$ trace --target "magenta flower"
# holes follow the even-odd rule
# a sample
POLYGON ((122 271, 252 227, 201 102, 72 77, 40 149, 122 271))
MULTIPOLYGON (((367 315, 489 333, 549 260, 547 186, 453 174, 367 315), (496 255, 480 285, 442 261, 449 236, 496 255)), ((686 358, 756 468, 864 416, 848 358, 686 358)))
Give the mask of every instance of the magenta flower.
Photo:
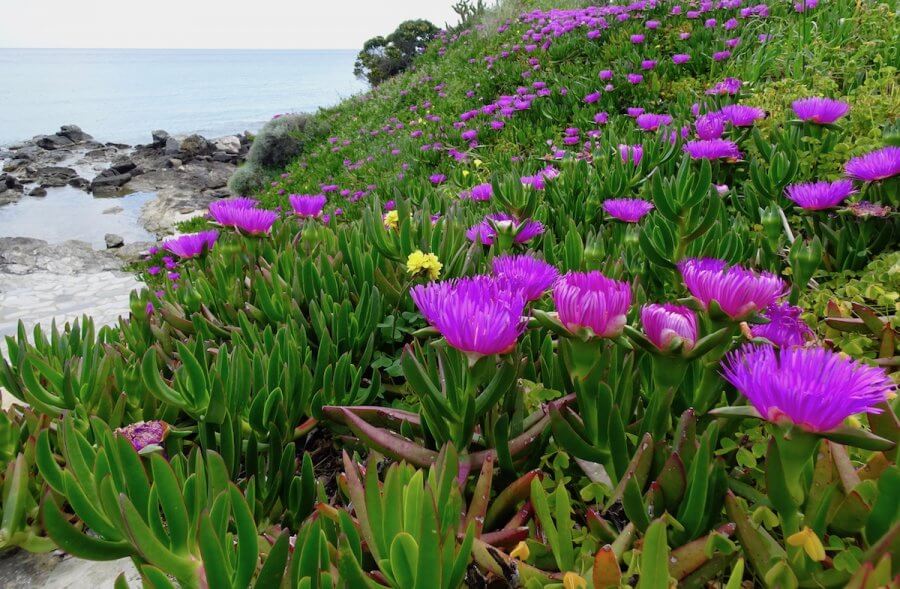
POLYGON ((849 416, 860 413, 881 413, 876 405, 884 401, 896 387, 882 369, 869 366, 832 351, 821 348, 785 348, 777 350, 770 346, 756 346, 748 344, 728 355, 723 363, 723 377, 750 401, 763 418, 776 424, 791 423, 811 432, 827 432, 836 428, 849 416))
POLYGON ((584 97, 583 101, 588 104, 596 103, 601 97, 601 92, 593 92, 588 94, 584 97))
POLYGON ((848 104, 842 101, 819 97, 811 97, 793 101, 792 106, 794 112, 799 119, 818 124, 828 124, 833 123, 847 114, 850 108, 848 104))
POLYGON ((667 126, 671 124, 673 119, 670 115, 664 114, 657 114, 645 113, 637 116, 636 121, 637 125, 643 130, 648 131, 656 131, 661 127, 667 126))
POLYGON ((210 214, 219 225, 235 228, 252 235, 268 233, 278 216, 277 212, 264 209, 238 207, 233 206, 221 206, 214 208, 210 207, 210 214))
POLYGON ((505 213, 496 213, 485 216, 484 220, 468 229, 465 236, 472 241, 486 245, 492 245, 498 232, 508 232, 514 234, 514 243, 524 243, 543 233, 544 227, 539 221, 531 220, 518 221, 513 217, 505 213))
POLYGON ((754 107, 736 104, 722 107, 720 113, 728 122, 737 127, 743 127, 752 126, 758 120, 765 118, 765 112, 761 109, 754 107))
POLYGON ((734 161, 740 159, 742 155, 736 143, 730 140, 718 139, 712 139, 708 140, 696 140, 687 142, 683 147, 684 151, 688 153, 692 159, 706 159, 710 160, 723 159, 734 161))
POLYGON ((688 54, 675 54, 672 56, 672 60, 675 65, 680 65, 688 62, 692 57, 688 54))
POLYGON ((804 309, 785 303, 780 304, 772 303, 762 315, 770 322, 751 326, 751 335, 755 338, 763 338, 780 347, 802 346, 807 342, 815 338, 814 333, 800 317, 804 309))
POLYGON ((645 39, 645 35, 641 34, 634 34, 629 37, 632 44, 639 44, 643 43, 645 39))
POLYGON ((719 113, 708 113, 697 118, 695 122, 695 127, 697 135, 701 140, 705 140, 720 139, 725 131, 725 118, 719 113))
POLYGON ((696 314, 687 307, 667 303, 663 304, 652 304, 644 306, 641 310, 640 316, 642 325, 647 338, 661 351, 671 350, 680 344, 687 350, 693 349, 698 337, 698 330, 696 314))
POLYGON ((526 254, 521 255, 505 255, 495 258, 492 262, 492 269, 495 276, 508 280, 511 287, 523 293, 527 301, 540 299, 544 292, 554 284, 559 276, 559 271, 553 266, 544 261, 526 254))
POLYGON ((755 311, 761 311, 786 293, 786 285, 782 279, 768 272, 757 273, 738 266, 726 267, 726 263, 722 260, 706 258, 702 259, 692 258, 683 260, 677 265, 686 286, 694 298, 698 300, 705 310, 709 310, 711 303, 715 301, 720 309, 733 320, 742 320, 755 311))
POLYGON ((510 288, 506 281, 487 276, 470 277, 415 286, 411 292, 412 299, 430 325, 437 329, 450 345, 464 353, 473 361, 482 356, 506 353, 512 350, 518 337, 525 329, 528 320, 522 320, 526 300, 523 293, 510 288))
POLYGON ((461 133, 461 138, 465 141, 471 142, 477 140, 477 130, 469 129, 461 133))
POLYGON ((643 82, 644 78, 642 74, 634 73, 630 73, 626 75, 626 79, 630 84, 635 85, 639 84, 643 82))
POLYGON ((291 194, 289 198, 290 205, 297 216, 304 218, 312 218, 321 216, 324 207, 328 198, 324 195, 309 195, 291 194))
POLYGON ((487 201, 491 199, 493 195, 492 185, 489 183, 483 183, 475 186, 469 190, 461 193, 460 198, 473 200, 474 201, 487 201))
POLYGON ((852 178, 867 182, 873 182, 883 180, 900 174, 900 146, 888 146, 858 157, 853 158, 845 164, 845 172, 852 178))
POLYGON ((602 208, 611 216, 619 220, 629 223, 637 223, 654 208, 653 204, 642 199, 616 198, 618 199, 608 199, 601 204, 602 208))
POLYGON ((787 197, 805 210, 822 210, 835 207, 855 192, 852 181, 847 179, 830 182, 822 181, 807 183, 803 183, 791 185, 786 188, 787 197))
POLYGON ((169 430, 168 424, 164 421, 154 420, 155 421, 137 422, 115 430, 116 433, 126 438, 138 452, 150 445, 161 445, 169 430))
POLYGON ((170 238, 163 242, 162 247, 166 250, 176 255, 180 258, 186 259, 196 257, 201 255, 212 248, 218 237, 218 231, 214 230, 210 230, 189 234, 185 234, 175 238, 170 238))
POLYGON ((209 205, 210 209, 218 205, 230 206, 240 208, 252 208, 258 206, 258 200, 248 197, 233 197, 215 201, 209 205))
POLYGON ((435 185, 439 185, 445 182, 447 178, 446 175, 438 173, 439 174, 434 174, 429 177, 430 182, 435 185))
POLYGON ((643 154, 643 146, 639 144, 633 145, 620 144, 618 147, 620 156, 624 164, 631 162, 633 165, 638 166, 642 160, 643 154))
POLYGON ((741 80, 734 78, 726 78, 706 91, 707 94, 712 95, 734 95, 739 92, 743 84, 741 80))
POLYGON ((626 323, 626 316, 631 303, 631 289, 628 283, 607 278, 598 271, 584 272, 570 272, 557 281, 553 290, 553 298, 560 322, 571 332, 575 333, 582 329, 587 329, 591 335, 599 337, 615 337, 621 334, 626 323))

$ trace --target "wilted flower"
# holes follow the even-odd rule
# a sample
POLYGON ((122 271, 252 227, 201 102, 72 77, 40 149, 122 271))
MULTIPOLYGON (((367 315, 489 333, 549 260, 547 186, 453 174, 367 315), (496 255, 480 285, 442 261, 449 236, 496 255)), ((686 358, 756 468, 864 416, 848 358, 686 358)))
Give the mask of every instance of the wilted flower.
POLYGON ((640 314, 642 326, 647 337, 657 348, 664 351, 672 348, 680 343, 686 350, 690 350, 696 343, 698 336, 697 318, 694 312, 687 307, 666 303, 664 304, 651 304, 643 307, 640 314))
POLYGON ((891 207, 867 201, 860 201, 855 203, 851 203, 847 208, 853 215, 863 218, 874 217, 887 217, 891 212, 891 207))
POLYGON ((642 199, 617 198, 615 199, 608 199, 601 204, 602 208, 611 216, 619 220, 630 223, 636 223, 654 208, 653 204, 642 199))
POLYGON ((787 197, 805 210, 821 210, 835 207, 855 191, 851 180, 844 179, 831 182, 821 181, 809 183, 803 183, 791 185, 786 188, 787 197))
POLYGON ((524 243, 544 232, 544 227, 539 221, 533 220, 518 221, 513 217, 505 213, 495 213, 486 216, 483 221, 469 228, 466 233, 467 239, 486 245, 492 245, 497 234, 498 229, 502 231, 508 231, 514 234, 514 243, 524 243))
POLYGON ((758 337, 766 339, 780 347, 801 346, 815 337, 813 331, 801 318, 802 308, 785 303, 771 303, 763 314, 770 322, 751 326, 751 334, 754 338, 758 337))
POLYGON ((152 421, 141 421, 115 430, 116 433, 126 438, 132 445, 136 451, 140 451, 150 445, 160 445, 165 438, 169 430, 169 425, 163 421, 156 420, 152 421))
POLYGON ((740 159, 742 155, 736 143, 730 140, 718 139, 712 139, 708 140, 696 140, 687 142, 683 147, 684 151, 688 153, 692 159, 706 159, 711 160, 718 159, 735 160, 740 159))
POLYGON ((900 146, 888 146, 852 159, 846 163, 845 170, 848 176, 866 182, 872 182, 886 179, 900 174, 900 146))
POLYGON ((882 369, 865 365, 846 356, 823 348, 803 348, 799 347, 776 349, 770 346, 757 346, 748 344, 728 355, 723 363, 723 376, 741 393, 746 396, 762 417, 774 423, 788 422, 813 432, 827 432, 837 427, 849 416, 860 413, 881 413, 876 405, 884 401, 896 387, 882 369))
MULTIPOLYGON (((165 240, 162 245, 164 249, 184 259, 196 257, 204 253, 213 247, 218 237, 218 231, 214 230, 210 230, 201 232, 189 234, 185 234, 178 237, 165 240)), ((157 273, 160 271, 157 266, 157 273)))
POLYGON ((690 293, 708 310, 713 301, 732 319, 741 319, 755 311, 762 311, 785 293, 786 286, 783 280, 773 274, 767 272, 757 273, 738 266, 726 267, 726 263, 722 260, 706 258, 702 259, 692 258, 678 262, 678 268, 690 293))
POLYGON ((510 352, 528 323, 522 317, 526 300, 521 292, 511 289, 505 281, 487 276, 475 276, 414 287, 411 292, 412 299, 430 325, 437 329, 450 345, 466 354, 472 360, 488 355, 510 352))
POLYGON ((790 546, 802 547, 808 556, 813 560, 819 562, 824 561, 826 557, 825 549, 818 535, 808 526, 804 526, 803 529, 787 537, 786 541, 790 546))
POLYGON ((388 229, 397 229, 399 225, 399 214, 397 210, 392 210, 383 215, 383 222, 384 226, 388 229))
POLYGON ((820 97, 811 97, 793 101, 792 106, 794 112, 799 119, 818 124, 829 124, 834 122, 845 115, 849 112, 849 104, 838 100, 820 97))
POLYGON ((510 287, 521 291, 528 301, 538 300, 547 289, 555 283, 559 276, 559 271, 553 266, 544 261, 526 254, 520 255, 505 255, 495 258, 492 262, 493 273, 498 277, 508 280, 510 287))
POLYGON ((761 109, 754 107, 736 104, 734 105, 727 105, 721 108, 720 113, 728 122, 735 126, 740 127, 752 126, 758 120, 765 118, 765 112, 761 109))
POLYGON ((626 315, 631 303, 631 289, 629 284, 605 277, 598 270, 585 273, 571 272, 562 277, 555 285, 553 291, 553 298, 560 322, 571 332, 576 332, 583 328, 590 330, 591 334, 600 337, 614 337, 621 334, 626 323, 626 315))
POLYGON ((407 272, 414 277, 427 275, 430 280, 437 280, 440 275, 442 265, 437 256, 433 253, 424 254, 421 250, 416 250, 409 255, 407 261, 407 272))
POLYGON ((309 195, 291 194, 289 198, 290 205, 297 216, 304 218, 312 218, 321 216, 325 203, 326 205, 327 199, 325 195, 309 195))

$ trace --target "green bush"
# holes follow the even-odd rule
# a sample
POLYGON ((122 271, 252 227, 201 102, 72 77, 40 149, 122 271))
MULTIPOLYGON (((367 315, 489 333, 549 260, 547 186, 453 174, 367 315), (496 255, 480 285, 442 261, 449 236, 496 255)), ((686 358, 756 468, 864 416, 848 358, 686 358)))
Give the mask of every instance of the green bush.
POLYGON ((407 69, 412 63, 415 57, 423 53, 431 41, 435 38, 439 31, 435 25, 425 19, 406 21, 400 24, 395 31, 386 37, 378 36, 368 40, 358 54, 354 67, 354 73, 357 77, 367 80, 371 85, 375 86, 407 69))
POLYGON ((267 174, 256 165, 248 161, 237 169, 228 180, 228 187, 231 192, 236 195, 245 195, 254 193, 264 188, 267 174))
POLYGON ((255 137, 247 158, 248 163, 259 168, 269 168, 284 167, 301 154, 304 150, 305 146, 327 132, 327 125, 318 117, 306 114, 286 114, 273 119, 264 126, 255 137))

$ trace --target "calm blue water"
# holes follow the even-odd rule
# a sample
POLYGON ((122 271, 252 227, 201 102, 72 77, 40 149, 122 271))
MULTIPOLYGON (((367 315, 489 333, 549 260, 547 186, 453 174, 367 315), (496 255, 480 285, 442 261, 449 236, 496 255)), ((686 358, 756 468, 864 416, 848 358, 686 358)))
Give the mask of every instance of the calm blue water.
POLYGON ((133 144, 150 142, 150 130, 164 129, 173 134, 197 132, 209 138, 258 128, 277 113, 315 110, 366 89, 352 74, 355 50, 190 50, 0 49, 0 126, 0 145, 31 138, 35 135, 55 132, 62 124, 76 124, 99 140, 133 144))

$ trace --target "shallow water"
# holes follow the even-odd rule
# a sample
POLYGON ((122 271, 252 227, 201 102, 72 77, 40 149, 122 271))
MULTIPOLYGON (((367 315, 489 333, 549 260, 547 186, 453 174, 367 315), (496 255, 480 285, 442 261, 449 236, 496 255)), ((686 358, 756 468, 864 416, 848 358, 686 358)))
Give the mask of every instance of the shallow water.
POLYGON ((0 206, 0 237, 12 237, 27 236, 55 243, 73 239, 88 242, 98 249, 105 249, 104 235, 109 232, 122 236, 126 243, 141 241, 156 241, 155 236, 144 229, 138 221, 141 207, 155 197, 154 193, 136 192, 120 198, 95 198, 82 190, 67 186, 56 188, 47 188, 47 197, 24 196, 19 202, 0 206), (116 213, 103 213, 113 207, 121 207, 123 211, 116 213))

